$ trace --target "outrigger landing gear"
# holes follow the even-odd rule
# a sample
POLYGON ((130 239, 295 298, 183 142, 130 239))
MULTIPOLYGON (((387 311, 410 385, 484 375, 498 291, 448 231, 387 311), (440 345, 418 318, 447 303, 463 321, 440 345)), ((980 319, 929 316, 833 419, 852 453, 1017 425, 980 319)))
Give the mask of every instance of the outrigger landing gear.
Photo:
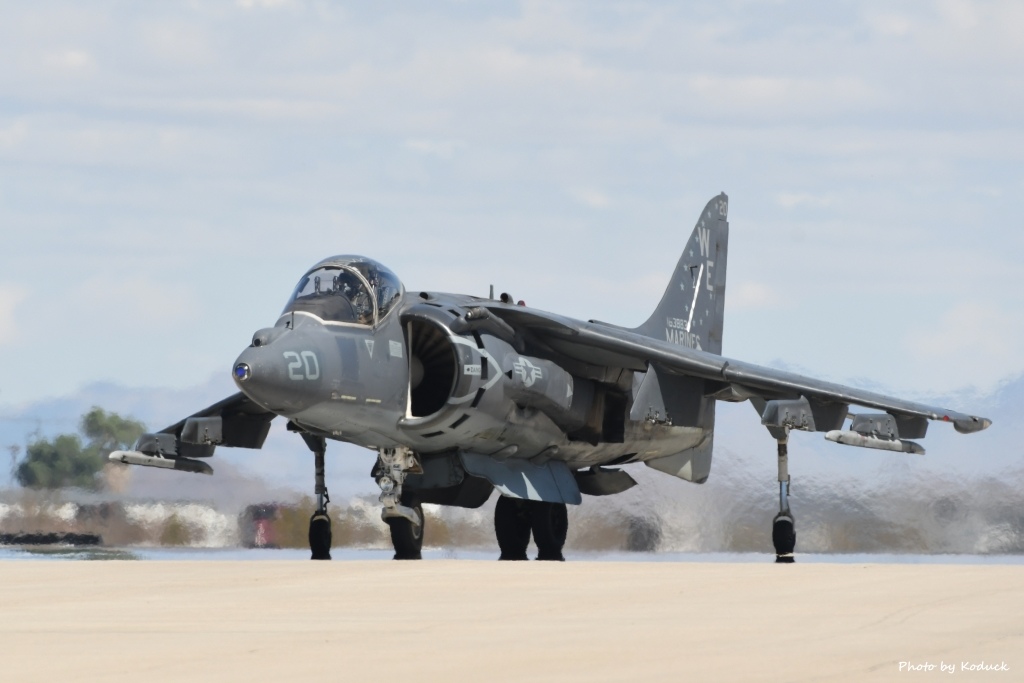
POLYGON ((527 560, 527 549, 532 535, 538 549, 537 560, 565 561, 562 553, 568 530, 567 508, 565 504, 517 499, 501 495, 496 503, 494 523, 496 535, 501 553, 498 560, 527 560))
POLYGON ((317 507, 310 520, 308 539, 311 551, 311 560, 331 560, 330 550, 332 541, 331 521, 327 511, 327 505, 330 501, 328 492, 325 482, 325 458, 326 442, 323 437, 313 435, 306 432, 301 432, 303 439, 315 456, 315 491, 317 498, 317 507))
POLYGON ((779 512, 775 517, 773 521, 772 539, 776 554, 776 563, 793 563, 796 538, 793 515, 790 510, 789 501, 790 477, 788 471, 788 428, 783 436, 777 439, 778 447, 779 512))
POLYGON ((404 447, 380 449, 373 475, 382 492, 378 500, 383 504, 382 518, 389 526, 396 560, 421 560, 424 525, 425 520, 422 508, 411 491, 403 491, 403 484, 407 475, 411 473, 423 473, 422 467, 413 451, 404 447))

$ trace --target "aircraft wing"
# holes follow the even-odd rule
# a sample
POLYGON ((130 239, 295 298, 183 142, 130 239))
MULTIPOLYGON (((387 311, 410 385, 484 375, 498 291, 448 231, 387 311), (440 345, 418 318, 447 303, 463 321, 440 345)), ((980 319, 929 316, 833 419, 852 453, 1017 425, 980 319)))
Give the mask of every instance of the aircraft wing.
POLYGON ((137 465, 171 469, 207 474, 214 473, 210 465, 194 458, 206 458, 212 456, 217 445, 247 448, 262 448, 275 414, 263 409, 242 393, 237 393, 157 432, 143 434, 129 451, 114 451, 108 456, 111 461, 137 465))
POLYGON ((238 392, 160 431, 163 434, 173 434, 184 443, 209 444, 246 448, 261 448, 269 431, 270 423, 276 415, 264 409, 242 393, 238 392))
POLYGON ((959 433, 970 433, 986 429, 991 420, 939 407, 927 405, 735 360, 642 335, 631 330, 596 321, 584 322, 523 307, 487 302, 483 306, 515 330, 527 345, 540 346, 561 355, 586 364, 646 371, 653 368, 661 373, 705 379, 705 394, 727 401, 751 400, 762 414, 762 422, 771 427, 789 427, 830 432, 828 439, 851 445, 869 445, 833 438, 831 431, 841 430, 850 404, 878 410, 892 417, 901 438, 922 438, 929 420, 951 422, 959 433), (806 415, 805 425, 785 425, 764 412, 772 401, 785 402, 784 408, 806 415))

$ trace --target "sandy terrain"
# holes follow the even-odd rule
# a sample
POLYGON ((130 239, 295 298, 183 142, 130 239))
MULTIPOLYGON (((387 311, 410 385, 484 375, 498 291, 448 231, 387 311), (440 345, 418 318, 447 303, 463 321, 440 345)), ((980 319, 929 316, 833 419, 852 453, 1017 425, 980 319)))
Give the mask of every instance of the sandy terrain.
POLYGON ((949 680, 940 663, 955 664, 954 680, 1024 681, 1024 569, 1015 566, 618 563, 501 563, 462 560, 413 562, 25 562, 0 562, 0 680, 7 681, 338 681, 878 681, 949 680), (963 671, 960 662, 1006 665, 1010 671, 963 671), (936 666, 932 671, 900 671, 900 661, 936 666))

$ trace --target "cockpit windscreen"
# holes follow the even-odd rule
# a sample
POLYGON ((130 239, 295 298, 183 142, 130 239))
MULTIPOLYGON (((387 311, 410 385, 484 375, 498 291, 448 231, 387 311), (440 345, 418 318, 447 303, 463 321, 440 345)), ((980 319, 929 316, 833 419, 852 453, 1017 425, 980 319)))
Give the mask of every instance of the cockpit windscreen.
POLYGON ((316 266, 299 282, 284 312, 309 312, 325 321, 364 325, 372 325, 384 318, 401 297, 402 287, 400 282, 390 270, 369 259, 345 256, 327 259, 316 266))

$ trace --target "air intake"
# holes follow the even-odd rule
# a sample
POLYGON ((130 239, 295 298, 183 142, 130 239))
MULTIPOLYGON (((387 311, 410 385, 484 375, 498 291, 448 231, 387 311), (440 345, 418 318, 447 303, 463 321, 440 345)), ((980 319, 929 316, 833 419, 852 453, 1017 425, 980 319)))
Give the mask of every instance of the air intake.
POLYGON ((435 413, 442 409, 451 395, 457 376, 457 361, 456 352, 446 330, 432 323, 414 319, 407 322, 405 328, 407 346, 409 350, 411 371, 410 376, 411 417, 425 417, 435 413))

